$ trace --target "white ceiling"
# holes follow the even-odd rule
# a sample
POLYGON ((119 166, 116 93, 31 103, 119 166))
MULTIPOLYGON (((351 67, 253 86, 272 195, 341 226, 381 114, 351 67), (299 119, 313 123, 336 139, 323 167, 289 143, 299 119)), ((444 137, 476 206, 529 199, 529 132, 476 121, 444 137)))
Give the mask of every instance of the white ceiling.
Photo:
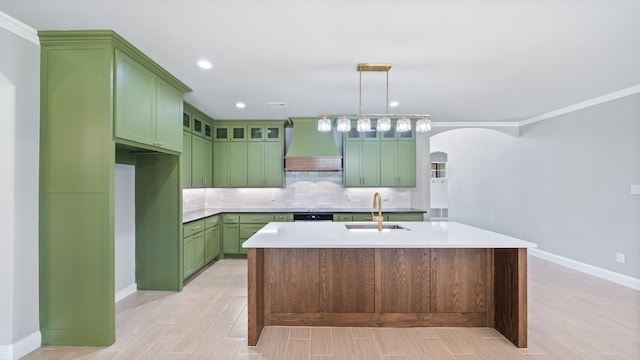
MULTIPOLYGON (((640 84, 640 0, 238 0, 232 1, 198 0, 0 0, 1 11, 38 30, 91 29, 113 29, 193 89, 185 99, 215 118, 283 119, 289 116, 316 116, 321 113, 358 113, 359 76, 355 66, 360 62, 378 62, 394 64, 389 73, 389 98, 401 103, 394 113, 430 113, 434 122, 463 121, 519 121, 640 84), (207 71, 197 68, 196 61, 208 58, 215 66, 207 71), (286 109, 268 109, 266 102, 286 102, 286 109), (234 105, 238 100, 247 104, 245 110, 236 109, 234 105)), ((371 113, 385 111, 385 73, 363 73, 362 111, 371 113)))

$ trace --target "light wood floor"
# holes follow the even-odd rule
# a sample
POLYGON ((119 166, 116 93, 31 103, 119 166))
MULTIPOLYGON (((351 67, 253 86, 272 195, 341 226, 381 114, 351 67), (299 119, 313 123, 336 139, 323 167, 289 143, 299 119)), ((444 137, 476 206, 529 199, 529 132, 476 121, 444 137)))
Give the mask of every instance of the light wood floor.
POLYGON ((246 347, 247 319, 246 260, 223 260, 214 264, 187 285, 181 293, 140 291, 117 303, 117 339, 115 344, 106 348, 76 347, 42 347, 27 355, 24 359, 277 359, 465 359, 640 359, 640 292, 571 270, 531 256, 529 260, 529 349, 518 349, 491 328, 418 328, 402 329, 380 328, 345 328, 267 327, 256 347, 246 347))

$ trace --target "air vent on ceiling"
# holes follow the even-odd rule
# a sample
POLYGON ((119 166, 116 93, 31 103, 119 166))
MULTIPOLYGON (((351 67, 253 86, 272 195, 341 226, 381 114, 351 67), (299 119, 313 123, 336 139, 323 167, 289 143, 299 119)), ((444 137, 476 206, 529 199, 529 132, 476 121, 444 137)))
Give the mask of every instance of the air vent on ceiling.
POLYGON ((287 104, 284 102, 267 102, 267 107, 270 108, 287 108, 287 104))

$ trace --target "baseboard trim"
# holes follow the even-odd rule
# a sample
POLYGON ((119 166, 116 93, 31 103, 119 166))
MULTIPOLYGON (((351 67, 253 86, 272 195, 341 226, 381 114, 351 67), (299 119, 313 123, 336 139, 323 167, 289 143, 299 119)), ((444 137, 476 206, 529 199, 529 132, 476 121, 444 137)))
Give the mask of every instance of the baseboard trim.
POLYGON ((38 331, 20 340, 13 344, 4 346, 0 345, 0 360, 16 360, 35 350, 41 346, 41 335, 39 331, 38 331))
POLYGON ((116 303, 137 291, 137 283, 135 283, 131 285, 122 290, 117 292, 115 295, 115 301, 116 303))
POLYGON ((533 256, 585 273, 628 287, 636 290, 640 290, 640 279, 635 278, 591 265, 563 257, 537 249, 528 249, 528 253, 533 256))

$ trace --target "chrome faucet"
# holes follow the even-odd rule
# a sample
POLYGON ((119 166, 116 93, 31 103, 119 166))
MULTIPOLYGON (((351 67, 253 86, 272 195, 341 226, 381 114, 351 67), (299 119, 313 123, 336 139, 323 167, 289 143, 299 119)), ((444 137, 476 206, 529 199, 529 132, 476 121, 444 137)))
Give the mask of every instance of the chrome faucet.
POLYGON ((378 216, 374 216, 372 210, 372 219, 373 221, 377 221, 378 225, 378 231, 382 231, 382 224, 383 220, 382 211, 382 200, 381 196, 377 191, 374 195, 373 203, 373 207, 374 211, 377 207, 378 212, 378 216))

